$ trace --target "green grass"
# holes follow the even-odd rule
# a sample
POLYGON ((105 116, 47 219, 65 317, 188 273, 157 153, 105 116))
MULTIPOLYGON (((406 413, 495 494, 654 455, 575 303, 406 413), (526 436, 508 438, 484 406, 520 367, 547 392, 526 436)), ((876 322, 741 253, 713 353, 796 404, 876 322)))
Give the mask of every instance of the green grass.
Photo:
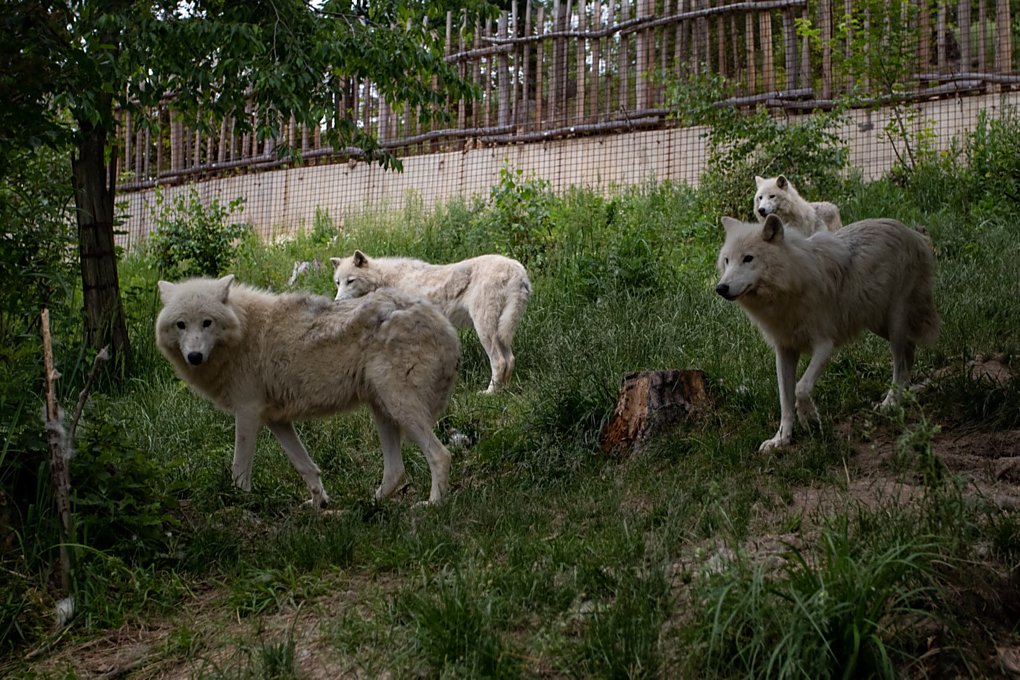
MULTIPOLYGON (((109 518, 126 497, 137 526, 166 529, 135 548, 82 549, 76 581, 81 609, 67 637, 82 640, 119 626, 165 621, 171 630, 151 665, 189 663, 196 678, 301 678, 304 616, 318 620, 315 652, 337 672, 438 677, 855 677, 920 671, 988 673, 995 644, 1017 634, 1007 616, 1011 585, 1001 575, 1015 569, 1020 551, 1018 521, 971 494, 930 456, 934 425, 969 432, 1014 429, 1020 420, 1019 388, 984 384, 962 373, 964 362, 980 353, 1020 353, 1020 296, 1016 295, 1015 224, 1000 217, 973 221, 969 206, 935 212, 921 208, 909 189, 880 181, 847 188, 844 222, 879 213, 926 224, 938 253, 936 301, 944 322, 938 347, 918 352, 918 373, 932 384, 902 415, 886 419, 871 411, 890 379, 888 346, 872 337, 839 351, 815 390, 823 426, 797 430, 795 447, 776 455, 757 455, 757 445, 773 433, 779 416, 772 352, 738 308, 714 295, 714 259, 723 234, 709 200, 687 186, 646 185, 605 197, 581 190, 546 197, 541 186, 526 187, 543 210, 525 210, 506 186, 499 205, 452 203, 428 212, 412 202, 402 213, 351 218, 340 232, 321 219, 311 232, 272 247, 245 242, 232 269, 242 281, 283 291, 294 262, 364 251, 449 261, 506 246, 530 266, 535 292, 515 342, 519 368, 506 394, 486 398, 487 361, 474 333, 463 332, 459 386, 436 431, 445 442, 457 431, 470 442, 453 453, 452 492, 440 508, 414 508, 427 494, 430 473, 418 449, 404 447, 410 487, 385 504, 370 501, 383 469, 371 417, 362 411, 298 425, 334 502, 332 514, 320 515, 300 506, 308 492, 268 431, 259 436, 252 493, 239 492, 230 481, 233 423, 178 382, 151 342, 157 272, 143 257, 129 257, 122 267, 136 354, 132 378, 95 396, 81 427, 108 474, 105 494, 90 501, 109 518), (718 409, 660 439, 635 458, 609 458, 597 451, 598 434, 612 410, 622 375, 633 370, 688 367, 706 370, 718 409), (922 489, 916 501, 873 505, 834 503, 828 515, 803 510, 795 500, 807 489, 836 496, 848 490, 860 446, 884 435, 906 442, 880 472, 922 489), (750 548, 766 536, 796 537, 777 559, 750 548), (501 236, 493 215, 521 215, 541 222, 501 236), (188 618, 197 593, 211 591, 201 619, 188 618), (942 651, 918 667, 929 636, 942 651), (987 588, 1007 593, 997 605, 987 588)), ((0 598, 0 630, 21 640, 45 641, 39 621, 47 603, 38 582, 19 585, 37 599, 0 598)), ((328 265, 298 281, 301 288, 332 295, 328 265)))

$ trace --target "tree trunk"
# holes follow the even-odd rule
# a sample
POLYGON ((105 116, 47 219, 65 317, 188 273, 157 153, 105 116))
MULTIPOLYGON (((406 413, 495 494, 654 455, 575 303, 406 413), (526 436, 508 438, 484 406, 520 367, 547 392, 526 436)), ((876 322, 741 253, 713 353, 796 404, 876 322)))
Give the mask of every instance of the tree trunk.
MULTIPOLYGON (((85 338, 88 345, 97 350, 108 344, 112 346, 115 360, 122 365, 128 356, 129 342, 119 288, 116 254, 114 244, 114 202, 116 175, 116 146, 112 147, 108 160, 106 155, 109 132, 103 123, 95 124, 79 120, 81 134, 72 163, 84 305, 85 338)), ((107 96, 107 104, 112 112, 112 100, 107 96)), ((112 116, 104 119, 113 120, 112 116)))

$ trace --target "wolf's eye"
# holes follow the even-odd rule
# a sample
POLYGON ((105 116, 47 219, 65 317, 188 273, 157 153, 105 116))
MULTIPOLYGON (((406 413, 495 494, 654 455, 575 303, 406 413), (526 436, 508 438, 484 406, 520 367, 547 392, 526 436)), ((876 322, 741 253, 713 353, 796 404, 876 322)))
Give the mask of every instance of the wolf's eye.
POLYGON ((753 256, 749 255, 745 255, 743 259, 743 263, 748 263, 752 261, 753 260, 753 256))
POLYGON ((724 265, 728 265, 729 261, 729 259, 728 258, 724 258, 724 265))
POLYGON ((186 324, 182 321, 175 322, 178 329, 183 330, 186 328, 186 324))
POLYGON ((202 324, 203 328, 208 328, 212 323, 211 319, 205 319, 202 324))
POLYGON ((347 279, 346 283, 347 285, 351 285, 355 282, 355 278, 353 277, 351 277, 347 279))

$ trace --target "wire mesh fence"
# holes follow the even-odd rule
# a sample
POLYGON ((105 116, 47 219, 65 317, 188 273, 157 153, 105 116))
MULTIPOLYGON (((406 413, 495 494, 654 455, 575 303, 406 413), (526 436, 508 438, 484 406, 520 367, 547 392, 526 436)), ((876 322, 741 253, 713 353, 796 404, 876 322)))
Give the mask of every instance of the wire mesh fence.
MULTIPOLYGON (((475 86, 476 97, 448 102, 444 111, 424 111, 382 98, 371 82, 338 79, 335 83, 336 112, 377 136, 383 149, 403 160, 403 173, 388 172, 365 160, 357 149, 329 149, 321 141, 337 120, 323 120, 315 129, 284 122, 279 140, 235 133, 236 120, 223 119, 214 134, 187 129, 174 118, 172 97, 143 121, 121 117, 119 192, 124 203, 124 245, 135 245, 150 231, 155 187, 169 194, 193 187, 205 201, 244 199, 244 219, 266 238, 309 227, 319 214, 339 223, 354 212, 402 207, 410 195, 427 207, 456 196, 484 195, 506 166, 542 177, 557 191, 573 185, 605 190, 651 180, 697 184, 705 168, 712 110, 766 111, 781 121, 799 121, 820 111, 844 111, 836 133, 849 149, 851 165, 866 177, 878 177, 898 164, 915 163, 914 153, 943 151, 973 127, 981 110, 996 115, 1020 102, 1018 19, 1008 0, 863 0, 765 0, 753 3, 718 0, 522 0, 497 16, 478 18, 448 13, 445 26, 432 27, 450 62, 475 86)), ((779 152, 759 174, 794 171, 779 152)), ((250 107, 241 116, 264 115, 250 107)))

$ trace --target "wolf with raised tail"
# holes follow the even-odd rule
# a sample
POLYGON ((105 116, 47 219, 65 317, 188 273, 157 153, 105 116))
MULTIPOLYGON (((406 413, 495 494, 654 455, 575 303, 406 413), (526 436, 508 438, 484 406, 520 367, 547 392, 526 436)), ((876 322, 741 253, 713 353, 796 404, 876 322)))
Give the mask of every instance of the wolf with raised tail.
POLYGON ((235 417, 235 445, 232 469, 235 484, 249 491, 258 430, 264 425, 277 437, 290 461, 309 487, 313 507, 325 507, 329 500, 318 470, 293 428, 294 421, 326 416, 367 403, 379 433, 383 457, 383 479, 374 496, 385 499, 402 486, 405 470, 401 452, 402 435, 421 447, 431 471, 430 504, 439 502, 447 490, 452 456, 432 431, 454 388, 460 346, 455 329, 436 307, 420 297, 386 289, 356 300, 340 301, 308 294, 276 294, 244 285, 233 285, 234 277, 198 278, 176 283, 160 281, 158 285, 163 304, 155 325, 158 348, 195 392, 235 417))
POLYGON ((351 257, 332 259, 337 300, 354 298, 382 287, 392 287, 421 294, 439 307, 456 327, 473 327, 490 362, 491 378, 485 393, 497 393, 509 382, 515 366, 512 342, 532 292, 531 284, 524 266, 516 260, 495 254, 484 255, 449 264, 433 264, 410 258, 386 257, 369 257, 358 249, 351 257))
POLYGON ((717 261, 720 278, 715 291, 725 299, 737 302, 775 350, 782 423, 774 436, 760 444, 761 452, 791 443, 795 408, 800 420, 819 417, 810 393, 834 350, 868 329, 891 343, 894 384, 879 407, 887 408, 896 404, 909 384, 917 344, 932 345, 937 341, 940 322, 933 299, 934 256, 924 236, 894 219, 868 219, 850 224, 835 232, 819 232, 807 238, 797 230, 786 228, 779 217, 770 214, 761 225, 724 217, 725 240, 717 261), (800 381, 795 381, 799 355, 810 354, 810 361, 800 381))

